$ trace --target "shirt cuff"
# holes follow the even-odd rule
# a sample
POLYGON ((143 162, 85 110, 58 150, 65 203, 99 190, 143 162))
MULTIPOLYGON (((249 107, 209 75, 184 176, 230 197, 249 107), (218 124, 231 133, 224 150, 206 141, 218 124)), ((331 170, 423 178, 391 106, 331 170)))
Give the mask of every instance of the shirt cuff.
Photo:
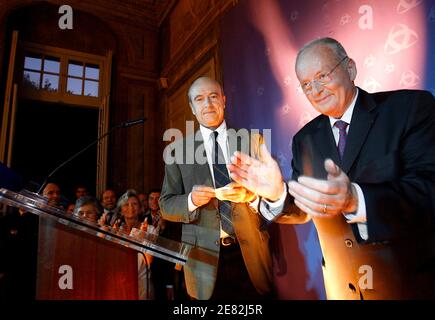
POLYGON ((351 184, 356 188, 357 192, 358 202, 358 207, 356 212, 354 213, 350 213, 344 214, 344 215, 348 221, 346 222, 351 223, 366 223, 367 221, 366 212, 366 208, 364 195, 361 188, 358 184, 354 183, 351 184))
POLYGON ((264 201, 268 204, 270 208, 277 208, 282 206, 286 198, 287 192, 286 185, 284 181, 283 184, 284 186, 283 191, 279 199, 278 200, 273 202, 266 199, 263 199, 263 201, 264 201))
POLYGON ((260 211, 264 218, 265 218, 270 221, 272 220, 278 215, 282 212, 285 200, 287 196, 287 191, 286 184, 287 183, 283 182, 284 186, 283 191, 279 199, 275 202, 269 201, 263 198, 262 199, 260 203, 260 211))
POLYGON ((188 209, 190 213, 194 212, 198 207, 195 205, 194 204, 192 200, 192 193, 189 193, 188 198, 188 209))
POLYGON ((251 201, 248 205, 250 205, 248 206, 255 210, 256 213, 258 211, 258 207, 260 200, 260 199, 256 194, 256 196, 255 200, 251 201))
POLYGON ((361 188, 358 184, 354 183, 351 184, 355 186, 355 187, 357 191, 358 201, 358 207, 356 212, 355 213, 345 214, 344 215, 347 221, 347 223, 357 223, 358 230, 360 235, 363 240, 367 240, 368 238, 367 219, 366 211, 366 207, 364 195, 361 188))

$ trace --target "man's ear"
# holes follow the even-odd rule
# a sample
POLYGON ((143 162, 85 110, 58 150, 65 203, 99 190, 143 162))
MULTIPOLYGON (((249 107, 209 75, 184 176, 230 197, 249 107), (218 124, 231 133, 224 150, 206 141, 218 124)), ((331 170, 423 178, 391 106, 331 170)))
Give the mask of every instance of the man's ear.
POLYGON ((349 57, 349 61, 347 67, 347 71, 352 82, 353 81, 356 79, 357 71, 356 64, 354 60, 350 58, 349 57))
POLYGON ((226 97, 227 96, 223 95, 223 98, 224 106, 223 106, 225 109, 226 105, 226 97))
POLYGON ((189 102, 189 105, 192 111, 193 115, 197 116, 196 115, 195 110, 191 102, 189 102))

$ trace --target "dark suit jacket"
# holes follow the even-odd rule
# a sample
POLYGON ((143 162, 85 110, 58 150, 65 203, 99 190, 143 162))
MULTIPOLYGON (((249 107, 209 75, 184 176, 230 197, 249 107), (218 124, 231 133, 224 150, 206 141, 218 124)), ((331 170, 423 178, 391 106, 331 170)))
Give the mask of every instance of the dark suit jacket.
MULTIPOLYGON (((187 164, 177 160, 174 164, 165 165, 165 174, 160 201, 160 207, 163 218, 170 221, 182 222, 182 241, 201 249, 199 254, 192 255, 184 267, 184 272, 187 290, 190 296, 199 299, 209 299, 213 292, 216 276, 220 246, 220 218, 217 208, 217 200, 214 199, 191 214, 188 210, 188 196, 194 185, 204 185, 213 187, 213 182, 208 163, 200 164, 195 159, 195 163, 187 164)), ((265 293, 270 291, 272 275, 271 270, 271 259, 268 244, 269 234, 265 231, 260 231, 260 217, 246 204, 232 204, 232 216, 234 228, 248 272, 253 284, 259 293, 265 293)), ((251 135, 250 140, 250 154, 257 158, 259 157, 259 146, 262 137, 258 135, 251 135)), ((228 130, 230 153, 232 154, 238 148, 234 142, 233 133, 228 130)), ((201 141, 195 141, 194 148, 197 152, 203 148, 202 136, 198 130, 196 137, 201 141)), ((189 154, 189 148, 186 149, 186 143, 190 137, 174 143, 189 154)))
MULTIPOLYGON (((323 254, 323 267, 327 296, 331 299, 397 299, 435 297, 435 231, 434 226, 435 204, 435 104, 433 95, 424 91, 404 90, 371 94, 359 89, 359 95, 353 113, 342 163, 340 160, 328 117, 323 115, 318 116, 299 131, 293 139, 293 180, 302 175, 325 179, 324 160, 329 157, 344 170, 351 180, 362 188, 366 204, 368 235, 368 241, 361 240, 356 224, 348 224, 343 216, 327 219, 314 218, 323 254), (370 269, 373 276, 372 289, 370 285, 370 269)), ((289 204, 285 210, 287 214, 298 211, 289 196, 289 204)))

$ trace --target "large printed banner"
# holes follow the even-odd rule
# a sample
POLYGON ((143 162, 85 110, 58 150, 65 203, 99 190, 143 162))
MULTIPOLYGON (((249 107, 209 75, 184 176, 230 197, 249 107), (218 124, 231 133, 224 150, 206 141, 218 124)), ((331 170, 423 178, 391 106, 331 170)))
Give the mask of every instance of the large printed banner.
MULTIPOLYGON (((407 88, 419 88, 429 90, 435 95, 435 0, 386 0, 382 1, 368 0, 307 0, 303 1, 289 0, 239 0, 238 5, 222 19, 222 47, 224 86, 227 99, 226 113, 229 124, 236 127, 272 129, 272 153, 278 161, 286 179, 291 176, 291 143, 293 135, 306 123, 317 115, 300 89, 294 70, 295 57, 298 49, 310 40, 327 36, 335 38, 341 42, 351 58, 356 61, 358 72, 356 84, 365 90, 371 92, 407 88)), ((274 259, 274 274, 278 297, 282 299, 325 299, 321 268, 322 258, 314 226, 310 223, 302 226, 273 226, 271 230, 274 259)))

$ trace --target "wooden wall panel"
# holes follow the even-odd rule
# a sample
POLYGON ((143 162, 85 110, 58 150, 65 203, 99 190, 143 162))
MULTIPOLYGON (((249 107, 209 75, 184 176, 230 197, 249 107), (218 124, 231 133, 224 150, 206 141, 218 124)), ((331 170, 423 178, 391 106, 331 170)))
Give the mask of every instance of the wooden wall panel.
POLYGON ((113 138, 113 151, 118 162, 113 165, 112 177, 110 185, 119 193, 123 193, 128 188, 132 188, 139 192, 146 191, 152 188, 160 188, 162 181, 163 167, 161 158, 162 148, 162 115, 158 107, 158 103, 156 89, 154 82, 149 82, 142 80, 121 77, 119 84, 118 106, 120 106, 116 111, 116 116, 121 122, 129 119, 147 118, 146 123, 128 128, 120 129, 116 132, 113 138))
POLYGON ((198 124, 192 112, 188 101, 187 92, 190 85, 194 80, 200 76, 208 76, 213 78, 216 77, 215 59, 213 57, 194 73, 175 91, 168 97, 166 112, 166 118, 167 128, 176 128, 183 132, 184 137, 186 134, 186 121, 195 121, 195 129, 198 129, 198 124))
MULTIPOLYGON (((220 32, 219 19, 228 9, 235 5, 237 1, 227 0, 220 1, 212 0, 179 0, 162 25, 160 38, 163 43, 161 47, 162 67, 161 76, 168 80, 168 87, 161 94, 161 107, 165 112, 165 128, 179 128, 184 134, 186 127, 186 121, 195 119, 190 109, 186 95, 189 87, 193 80, 202 75, 208 75, 218 80, 222 79, 221 73, 219 49, 220 32)), ((195 120, 195 128, 199 127, 195 120)))
POLYGON ((154 72, 154 78, 157 78, 158 68, 158 58, 157 54, 158 44, 158 28, 150 29, 145 29, 132 26, 115 24, 112 22, 115 31, 119 39, 122 44, 119 48, 118 52, 119 58, 119 66, 123 68, 130 68, 135 73, 150 72, 154 72))
POLYGON ((184 44, 202 21, 207 18, 213 8, 214 0, 180 0, 171 14, 169 19, 170 29, 170 47, 171 57, 174 57, 175 53, 179 52, 184 44))
POLYGON ((158 109, 154 87, 144 86, 137 83, 129 84, 128 91, 128 98, 130 107, 129 112, 129 118, 134 119, 146 117, 147 121, 142 125, 131 127, 127 133, 127 142, 129 145, 127 156, 127 162, 129 167, 126 173, 128 177, 128 181, 138 192, 147 191, 153 188, 160 188, 162 180, 161 171, 162 165, 161 160, 162 136, 161 115, 158 109), (155 106, 153 107, 144 109, 145 104, 155 106))

